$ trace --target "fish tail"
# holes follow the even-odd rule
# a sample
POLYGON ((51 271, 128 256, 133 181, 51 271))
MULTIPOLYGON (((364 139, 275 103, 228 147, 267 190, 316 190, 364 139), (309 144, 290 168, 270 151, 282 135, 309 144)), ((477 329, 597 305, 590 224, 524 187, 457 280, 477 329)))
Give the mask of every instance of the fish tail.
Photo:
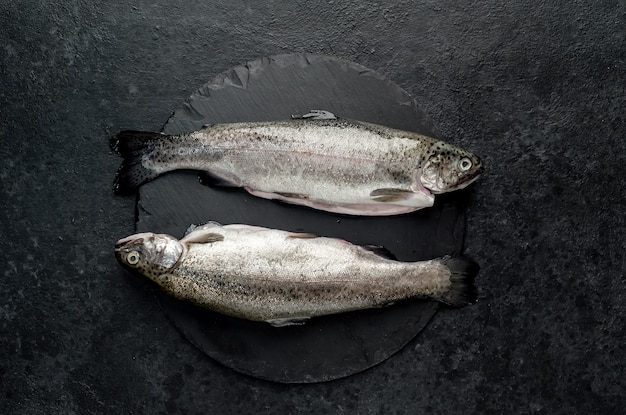
POLYGON ((128 131, 122 131, 111 139, 111 149, 124 158, 115 178, 113 189, 116 194, 127 195, 133 194, 141 185, 155 178, 160 174, 152 170, 145 168, 142 163, 142 157, 149 149, 152 143, 165 137, 163 134, 150 132, 128 131))
POLYGON ((473 282, 479 270, 479 266, 475 262, 463 257, 445 257, 440 260, 450 271, 450 280, 451 284, 449 290, 441 296, 438 300, 448 305, 455 307, 460 307, 475 303, 477 299, 477 293, 473 282))

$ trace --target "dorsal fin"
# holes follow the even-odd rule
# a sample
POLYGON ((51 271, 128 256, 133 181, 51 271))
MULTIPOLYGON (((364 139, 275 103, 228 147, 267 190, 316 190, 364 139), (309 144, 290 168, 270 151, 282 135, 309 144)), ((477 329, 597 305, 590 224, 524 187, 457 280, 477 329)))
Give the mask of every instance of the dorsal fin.
POLYGON ((292 119, 299 119, 320 120, 333 120, 338 118, 334 114, 329 111, 323 110, 310 110, 310 112, 306 114, 300 115, 291 115, 292 119))

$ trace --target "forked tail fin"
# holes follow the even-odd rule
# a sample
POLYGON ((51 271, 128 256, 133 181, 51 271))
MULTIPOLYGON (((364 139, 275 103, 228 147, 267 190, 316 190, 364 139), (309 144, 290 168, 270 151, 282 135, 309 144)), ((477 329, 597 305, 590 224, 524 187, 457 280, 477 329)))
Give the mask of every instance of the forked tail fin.
POLYGON ((473 282, 479 270, 479 266, 475 262, 463 257, 445 257, 440 260, 450 271, 450 279, 451 285, 449 290, 437 300, 454 307, 459 307, 475 303, 477 299, 476 289, 473 282))
POLYGON ((132 131, 122 131, 111 139, 111 149, 123 157, 123 161, 115 176, 113 189, 116 194, 127 195, 133 194, 141 185, 157 177, 161 173, 145 168, 142 162, 143 155, 147 153, 154 142, 166 136, 159 133, 132 131))

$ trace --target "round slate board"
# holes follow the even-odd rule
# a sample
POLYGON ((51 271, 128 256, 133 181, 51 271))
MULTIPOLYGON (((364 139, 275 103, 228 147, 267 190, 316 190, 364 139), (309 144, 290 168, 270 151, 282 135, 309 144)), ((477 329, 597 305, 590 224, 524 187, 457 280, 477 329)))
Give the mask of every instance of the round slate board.
MULTIPOLYGON (((303 325, 276 328, 264 323, 252 322, 221 315, 157 293, 161 305, 167 315, 188 340, 212 358, 233 369, 255 377, 279 382, 298 383, 327 381, 357 373, 381 362, 400 349, 425 327, 438 308, 438 303, 430 301, 407 301, 385 308, 314 318, 303 325)), ((200 88, 169 119, 162 131, 173 134, 196 130, 207 124, 247 121, 282 120, 317 109, 328 110, 340 117, 356 119, 437 136, 433 126, 411 97, 396 85, 363 66, 332 57, 312 55, 279 55, 250 62, 226 72, 200 88)), ((422 260, 461 252, 464 232, 463 191, 438 197, 434 207, 406 215, 386 217, 359 217, 333 214, 253 197, 241 189, 212 188, 199 184, 196 172, 180 171, 165 175, 143 186, 138 197, 136 231, 167 233, 180 238, 190 224, 200 224, 212 220, 224 224, 241 223, 342 238, 358 244, 384 245, 400 260, 409 261, 422 260)))

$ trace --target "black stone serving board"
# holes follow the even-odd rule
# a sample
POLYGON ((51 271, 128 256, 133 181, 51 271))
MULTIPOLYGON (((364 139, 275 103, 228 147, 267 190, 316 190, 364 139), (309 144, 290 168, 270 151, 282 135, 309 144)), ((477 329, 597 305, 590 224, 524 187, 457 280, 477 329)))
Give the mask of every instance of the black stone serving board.
MULTIPOLYGON (((420 332, 436 312, 439 303, 428 301, 404 301, 389 307, 315 318, 302 325, 276 328, 266 324, 228 317, 176 300, 157 292, 157 297, 166 314, 187 339, 210 357, 235 370, 256 377, 277 382, 298 383, 327 381, 357 373, 381 362, 399 350, 420 332)), ((198 129, 207 124, 246 121, 281 120, 316 109, 328 110, 340 117, 356 119, 437 136, 432 124, 410 96, 399 87, 365 67, 333 57, 313 55, 279 55, 250 62, 234 68, 201 87, 170 118, 162 130, 166 133, 182 133, 198 129)), ((253 197, 241 189, 212 188, 200 184, 195 172, 181 171, 165 175, 143 186, 138 196, 136 232, 152 231, 182 237, 188 225, 216 221, 224 224, 241 223, 342 238, 358 244, 372 244, 387 247, 399 260, 413 261, 461 253, 464 232, 463 191, 438 197, 434 207, 405 215, 386 217, 359 217, 333 214, 253 197)))

